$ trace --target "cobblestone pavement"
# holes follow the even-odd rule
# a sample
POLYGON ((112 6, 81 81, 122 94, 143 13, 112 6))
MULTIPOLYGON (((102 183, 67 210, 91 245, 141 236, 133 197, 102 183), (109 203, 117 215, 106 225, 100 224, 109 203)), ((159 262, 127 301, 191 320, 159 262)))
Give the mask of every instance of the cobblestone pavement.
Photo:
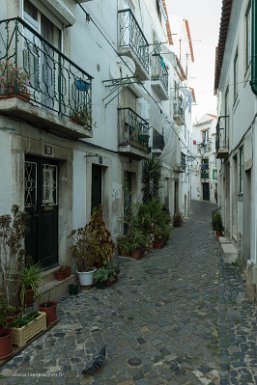
POLYGON ((83 290, 78 296, 71 296, 61 300, 58 306, 60 322, 52 329, 34 342, 14 358, 3 366, 0 383, 7 385, 37 384, 76 385, 82 384, 101 385, 195 385, 257 384, 257 328, 255 307, 245 302, 242 296, 243 282, 237 267, 227 267, 223 262, 219 244, 213 234, 211 227, 211 211, 216 207, 205 202, 193 202, 190 215, 181 228, 172 230, 171 239, 164 249, 151 251, 140 261, 121 259, 122 276, 117 284, 104 290, 95 289, 83 290), (105 343, 107 347, 107 355, 104 367, 94 375, 84 377, 80 374, 92 352, 99 350, 105 343))

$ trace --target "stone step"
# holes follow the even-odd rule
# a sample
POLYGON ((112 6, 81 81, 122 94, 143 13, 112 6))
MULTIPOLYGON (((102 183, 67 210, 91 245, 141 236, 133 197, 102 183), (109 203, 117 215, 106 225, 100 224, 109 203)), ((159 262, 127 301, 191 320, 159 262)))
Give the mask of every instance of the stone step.
POLYGON ((75 275, 71 275, 65 279, 60 281, 55 278, 54 274, 51 274, 44 277, 39 288, 37 297, 36 302, 38 304, 46 300, 49 300, 58 301, 59 298, 68 295, 68 288, 70 284, 75 283, 75 275))
POLYGON ((219 237, 219 242, 222 244, 226 243, 227 244, 231 242, 227 239, 228 238, 223 237, 219 237))
POLYGON ((223 250, 224 255, 224 259, 225 263, 232 263, 236 261, 238 257, 238 252, 235 246, 231 243, 221 243, 221 246, 223 250))

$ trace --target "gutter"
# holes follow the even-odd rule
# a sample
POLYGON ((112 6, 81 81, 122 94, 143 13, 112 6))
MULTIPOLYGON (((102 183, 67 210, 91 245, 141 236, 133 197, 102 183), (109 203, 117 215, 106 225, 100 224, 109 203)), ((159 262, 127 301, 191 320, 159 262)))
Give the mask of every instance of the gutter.
POLYGON ((256 96, 257 94, 257 0, 252 0, 252 38, 251 57, 252 61, 251 70, 251 79, 250 84, 252 91, 256 96))

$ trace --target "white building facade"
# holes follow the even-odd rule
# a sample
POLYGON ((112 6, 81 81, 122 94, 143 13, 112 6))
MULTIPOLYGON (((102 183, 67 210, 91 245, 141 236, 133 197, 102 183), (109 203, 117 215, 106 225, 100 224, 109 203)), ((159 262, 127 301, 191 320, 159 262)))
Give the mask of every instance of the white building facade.
POLYGON ((187 154, 191 124, 191 92, 180 93, 180 85, 186 86, 186 77, 178 60, 172 51, 172 42, 165 1, 150 2, 139 7, 138 2, 133 0, 89 1, 63 0, 0 0, 1 15, 0 28, 0 87, 0 189, 1 193, 0 214, 8 213, 14 203, 31 214, 30 235, 26 241, 26 247, 35 262, 40 262, 48 271, 61 264, 70 263, 70 231, 87 223, 93 208, 101 203, 103 207, 105 220, 112 233, 114 239, 124 231, 121 222, 128 202, 142 200, 141 174, 143 161, 153 155, 159 157, 162 165, 162 179, 160 197, 172 215, 178 210, 185 214, 190 204, 190 182, 184 166, 184 158, 187 154))
POLYGON ((216 64, 215 86, 218 96, 218 116, 216 149, 221 168, 219 176, 219 189, 218 198, 221 209, 225 234, 228 239, 236 248, 239 257, 244 265, 251 266, 250 270, 249 279, 256 285, 256 260, 257 254, 256 231, 257 214, 256 205, 256 133, 257 125, 256 118, 257 106, 256 89, 256 0, 252 1, 223 1, 223 5, 220 30, 219 45, 217 49, 216 64))
POLYGON ((217 176, 218 174, 216 154, 216 129, 217 119, 215 115, 209 114, 204 114, 199 120, 198 122, 193 125, 192 142, 192 153, 194 157, 194 166, 191 171, 192 173, 192 199, 199 200, 209 201, 216 204, 217 202, 217 176))

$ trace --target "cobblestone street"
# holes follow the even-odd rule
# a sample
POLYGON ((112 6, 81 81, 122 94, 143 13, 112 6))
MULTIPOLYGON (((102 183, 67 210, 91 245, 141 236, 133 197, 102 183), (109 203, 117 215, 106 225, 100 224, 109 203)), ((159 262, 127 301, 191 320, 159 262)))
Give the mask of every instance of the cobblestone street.
POLYGON ((198 385, 257 384, 257 318, 254 306, 246 302, 241 294, 243 290, 243 282, 236 266, 232 267, 224 266, 219 243, 215 238, 211 226, 211 213, 215 206, 204 202, 193 202, 190 214, 183 226, 172 231, 171 239, 164 249, 152 251, 139 261, 124 259, 120 259, 122 276, 117 284, 104 290, 95 289, 84 290, 78 295, 65 298, 58 305, 60 322, 1 368, 3 376, 0 380, 1 384, 58 384, 77 385, 81 384, 102 385, 198 385), (88 358, 87 354, 97 351, 105 344, 107 345, 107 354, 104 367, 94 375, 85 377, 80 374, 88 358))

